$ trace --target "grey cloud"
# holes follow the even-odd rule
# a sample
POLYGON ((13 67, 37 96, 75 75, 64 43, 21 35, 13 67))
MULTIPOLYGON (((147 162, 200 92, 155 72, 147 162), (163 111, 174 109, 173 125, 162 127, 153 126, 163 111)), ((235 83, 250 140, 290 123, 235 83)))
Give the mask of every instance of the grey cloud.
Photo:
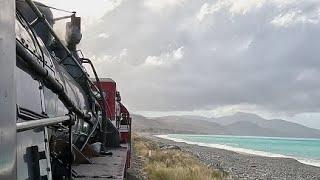
POLYGON ((212 108, 229 105, 246 104, 256 105, 269 111, 293 113, 308 112, 317 112, 320 104, 320 84, 314 76, 319 75, 320 66, 319 61, 320 53, 318 49, 320 44, 319 37, 320 28, 318 23, 314 21, 307 21, 309 18, 313 20, 319 18, 320 1, 306 1, 287 4, 281 4, 281 1, 265 1, 261 7, 248 10, 245 14, 232 14, 229 7, 223 8, 211 14, 207 14, 201 22, 196 17, 204 3, 211 5, 219 1, 198 1, 186 0, 176 6, 172 6, 162 9, 161 13, 153 11, 144 6, 142 0, 131 1, 126 0, 118 8, 104 16, 99 23, 87 29, 82 46, 90 56, 95 56, 95 61, 100 75, 114 78, 118 83, 124 99, 132 110, 150 110, 154 111, 167 110, 190 110, 212 108), (145 62, 148 56, 161 57, 162 54, 169 53, 183 46, 183 55, 182 59, 166 66, 146 66, 145 62), (274 18, 296 10, 307 20, 297 22, 289 26, 276 26, 271 23, 274 18), (119 56, 124 49, 128 49, 125 56, 119 56), (101 38, 102 33, 107 34, 109 38, 101 38))

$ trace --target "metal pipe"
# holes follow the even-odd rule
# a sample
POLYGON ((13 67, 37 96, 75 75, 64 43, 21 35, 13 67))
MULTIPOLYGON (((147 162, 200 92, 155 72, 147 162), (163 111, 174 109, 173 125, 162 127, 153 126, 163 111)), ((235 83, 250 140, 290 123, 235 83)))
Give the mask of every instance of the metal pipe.
MULTIPOLYGON (((44 14, 42 14, 40 10, 38 8, 34 3, 32 0, 25 0, 26 2, 30 7, 38 18, 48 29, 51 34, 55 39, 58 44, 66 51, 67 55, 67 57, 70 57, 75 63, 79 68, 83 70, 83 67, 81 65, 72 54, 69 50, 63 43, 59 38, 55 32, 54 31, 50 24, 47 20, 44 14)), ((67 58, 64 58, 64 59, 59 62, 61 63, 67 58)))
POLYGON ((102 90, 102 86, 97 73, 93 64, 91 60, 86 58, 82 58, 82 62, 87 63, 89 63, 91 67, 95 77, 97 85, 101 98, 100 102, 102 106, 101 111, 102 109, 102 129, 103 133, 101 139, 102 144, 101 147, 101 152, 103 152, 107 149, 105 148, 107 136, 106 134, 107 132, 107 121, 106 112, 105 107, 106 109, 106 104, 104 96, 102 90))
POLYGON ((73 140, 72 127, 72 123, 69 123, 69 127, 68 125, 69 131, 69 158, 68 169, 69 167, 68 172, 68 178, 71 180, 72 178, 72 171, 73 155, 73 140))
MULTIPOLYGON (((54 31, 50 24, 47 20, 44 14, 42 14, 42 13, 34 3, 32 0, 25 0, 25 1, 33 11, 38 18, 37 19, 43 23, 48 29, 51 34, 59 45, 66 51, 67 55, 66 57, 70 57, 75 64, 77 66, 82 70, 83 74, 87 74, 86 73, 82 66, 79 62, 72 54, 69 50, 60 39, 56 33, 54 31)), ((83 117, 87 118, 86 119, 91 118, 86 115, 83 115, 81 111, 73 105, 72 101, 69 101, 69 102, 71 105, 72 106, 67 106, 67 108, 71 107, 72 108, 71 110, 76 112, 78 116, 83 117)), ((68 101, 68 97, 64 94, 62 94, 62 98, 65 98, 68 103, 68 101)), ((89 81, 90 81, 89 77, 86 75, 85 76, 86 80, 89 81)), ((67 58, 63 58, 59 63, 63 63, 63 61, 67 58)), ((88 123, 93 124, 91 121, 88 121, 88 123)), ((75 14, 75 12, 71 12, 74 14, 75 14)))
POLYGON ((73 16, 71 15, 67 16, 64 16, 52 19, 54 20, 54 22, 62 20, 69 18, 71 18, 73 16))
POLYGON ((60 123, 67 121, 70 121, 72 119, 70 115, 66 115, 66 116, 51 118, 46 118, 37 120, 21 122, 16 124, 17 126, 17 132, 20 132, 32 129, 39 127, 43 127, 60 123))
POLYGON ((45 69, 42 65, 38 63, 37 59, 28 51, 26 50, 22 44, 18 41, 16 43, 16 47, 17 61, 21 61, 26 64, 28 65, 28 70, 33 72, 32 73, 39 78, 41 78, 45 86, 53 92, 57 94, 59 98, 70 111, 73 112, 81 118, 88 123, 93 124, 90 120, 91 116, 81 111, 69 97, 64 90, 63 86, 55 77, 51 76, 47 69, 45 69))

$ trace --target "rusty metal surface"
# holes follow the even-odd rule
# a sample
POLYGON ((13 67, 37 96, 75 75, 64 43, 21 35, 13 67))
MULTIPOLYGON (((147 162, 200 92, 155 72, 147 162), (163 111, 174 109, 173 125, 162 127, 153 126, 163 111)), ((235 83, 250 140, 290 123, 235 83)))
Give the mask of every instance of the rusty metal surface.
POLYGON ((0 180, 12 180, 16 179, 16 101, 15 68, 16 65, 15 58, 15 1, 11 0, 0 0, 0 68, 1 66, 0 77, 0 126, 0 180))
POLYGON ((93 180, 102 179, 123 180, 124 178, 125 170, 127 154, 127 149, 126 147, 123 147, 119 148, 114 148, 109 150, 114 154, 112 156, 108 156, 92 158, 91 160, 94 164, 85 164, 77 165, 73 166, 73 171, 75 171, 76 172, 78 177, 75 178, 75 180, 93 180))

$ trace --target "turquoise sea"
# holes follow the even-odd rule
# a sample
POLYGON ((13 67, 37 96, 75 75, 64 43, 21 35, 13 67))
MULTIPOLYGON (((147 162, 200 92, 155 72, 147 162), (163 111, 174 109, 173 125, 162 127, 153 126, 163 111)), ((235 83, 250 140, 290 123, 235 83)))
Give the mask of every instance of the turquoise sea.
POLYGON ((320 139, 293 138, 267 137, 245 136, 237 136, 215 135, 199 135, 177 134, 170 134, 166 135, 159 135, 159 137, 185 143, 216 148, 229 150, 241 153, 253 154, 258 155, 272 157, 286 157, 293 158, 303 163, 320 167, 320 139))

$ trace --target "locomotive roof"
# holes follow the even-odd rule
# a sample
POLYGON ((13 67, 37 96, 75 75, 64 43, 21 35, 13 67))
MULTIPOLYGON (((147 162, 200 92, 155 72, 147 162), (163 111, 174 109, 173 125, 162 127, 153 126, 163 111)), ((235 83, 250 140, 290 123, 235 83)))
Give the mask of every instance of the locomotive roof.
MULTIPOLYGON (((99 78, 100 82, 111 82, 116 83, 113 79, 109 78, 99 78)), ((91 81, 95 82, 96 81, 95 78, 91 78, 90 77, 91 81)))

